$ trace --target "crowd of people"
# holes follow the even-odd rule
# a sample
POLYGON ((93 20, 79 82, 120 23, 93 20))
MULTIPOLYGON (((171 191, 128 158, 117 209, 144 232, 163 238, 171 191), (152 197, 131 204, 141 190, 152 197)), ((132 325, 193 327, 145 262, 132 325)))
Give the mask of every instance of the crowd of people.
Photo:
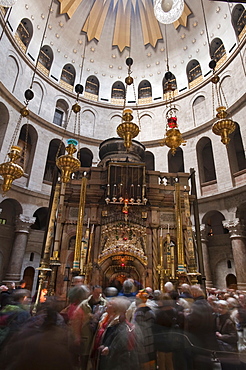
POLYGON ((125 280, 121 292, 114 287, 107 287, 84 285, 84 277, 76 276, 68 293, 68 301, 66 305, 56 297, 47 295, 47 290, 42 291, 39 302, 33 315, 33 305, 36 300, 25 287, 25 282, 21 282, 17 288, 13 284, 9 287, 4 285, 0 286, 0 359, 1 369, 8 370, 88 370, 210 370, 246 370, 246 293, 231 289, 221 290, 212 288, 205 291, 198 285, 181 284, 176 289, 172 282, 166 282, 163 292, 149 287, 142 287, 140 283, 130 279, 125 280))

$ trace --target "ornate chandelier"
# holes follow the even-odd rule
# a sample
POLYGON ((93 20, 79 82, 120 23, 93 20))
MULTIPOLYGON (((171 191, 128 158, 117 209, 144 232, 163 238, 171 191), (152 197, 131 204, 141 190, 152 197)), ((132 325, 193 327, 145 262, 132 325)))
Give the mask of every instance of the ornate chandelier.
POLYGON ((156 19, 160 22, 164 24, 170 24, 178 20, 181 16, 183 12, 184 8, 184 0, 154 0, 154 12, 156 19))
MULTIPOLYGON (((131 72, 131 67, 133 63, 133 59, 129 57, 126 59, 126 63, 128 67, 128 76, 125 78, 126 88, 124 100, 124 105, 123 109, 122 122, 117 128, 117 133, 120 137, 124 139, 124 145, 127 151, 131 148, 132 143, 132 139, 134 138, 139 134, 140 130, 138 125, 133 122, 132 121, 133 117, 132 112, 133 114, 133 110, 129 108, 126 108, 126 101, 127 87, 133 84, 133 88, 135 97, 136 100, 136 97, 134 83, 133 79, 131 76, 132 70, 131 72)), ((140 121, 139 124, 140 126, 140 121)))
POLYGON ((68 139, 70 140, 67 140, 68 145, 66 148, 66 150, 68 154, 64 155, 61 156, 57 158, 56 163, 57 167, 61 170, 62 174, 62 182, 67 183, 70 181, 71 175, 74 172, 78 170, 81 164, 79 159, 73 157, 73 154, 77 151, 76 146, 78 143, 77 141, 73 139, 68 139))
POLYGON ((224 145, 228 145, 230 141, 229 135, 233 133, 236 128, 236 124, 231 118, 229 113, 227 112, 226 107, 222 102, 222 95, 225 102, 227 104, 223 91, 219 90, 218 84, 220 80, 219 76, 215 72, 216 63, 213 59, 209 64, 209 66, 213 71, 213 76, 211 80, 212 82, 212 90, 213 108, 215 104, 215 95, 217 98, 217 103, 218 105, 216 109, 217 112, 216 117, 217 119, 212 126, 212 130, 214 134, 221 136, 221 141, 224 145))
POLYGON ((164 139, 161 140, 160 144, 161 146, 165 145, 169 147, 171 150, 172 155, 175 155, 177 149, 181 144, 186 145, 186 141, 182 138, 182 135, 179 130, 178 127, 176 114, 177 108, 173 107, 171 107, 166 114, 167 124, 166 129, 166 133, 164 139))

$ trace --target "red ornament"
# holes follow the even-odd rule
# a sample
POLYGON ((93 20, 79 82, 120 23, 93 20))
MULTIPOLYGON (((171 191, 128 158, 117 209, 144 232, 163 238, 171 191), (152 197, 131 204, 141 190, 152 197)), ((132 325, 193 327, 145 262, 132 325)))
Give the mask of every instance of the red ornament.
POLYGON ((168 124, 169 128, 177 128, 177 117, 172 117, 168 118, 168 124))

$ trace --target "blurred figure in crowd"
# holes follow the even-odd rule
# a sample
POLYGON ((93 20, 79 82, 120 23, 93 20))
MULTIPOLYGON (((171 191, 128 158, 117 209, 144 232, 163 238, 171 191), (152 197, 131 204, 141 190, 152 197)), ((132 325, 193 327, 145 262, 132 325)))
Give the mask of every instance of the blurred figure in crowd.
POLYGON ((124 297, 118 297, 120 296, 113 298, 107 303, 107 309, 101 320, 97 331, 95 343, 95 355, 97 359, 97 369, 102 370, 140 370, 138 362, 139 354, 137 336, 133 326, 125 320, 125 313, 129 305, 129 301, 124 297))
POLYGON ((236 353, 237 351, 237 346, 238 336, 236 326, 232 319, 231 320, 228 304, 225 300, 219 300, 217 304, 218 304, 218 313, 216 321, 216 335, 218 342, 220 351, 225 352, 225 356, 222 355, 220 359, 221 363, 222 370, 240 370, 240 366, 239 359, 236 353))
POLYGON ((63 321, 58 312, 59 309, 57 305, 59 303, 52 297, 48 297, 46 301, 38 306, 37 315, 31 318, 24 323, 19 331, 13 335, 11 339, 5 347, 1 355, 1 368, 5 370, 53 370, 57 369, 62 370, 66 370, 73 369, 73 364, 70 351, 69 352, 67 329, 65 326, 63 321))

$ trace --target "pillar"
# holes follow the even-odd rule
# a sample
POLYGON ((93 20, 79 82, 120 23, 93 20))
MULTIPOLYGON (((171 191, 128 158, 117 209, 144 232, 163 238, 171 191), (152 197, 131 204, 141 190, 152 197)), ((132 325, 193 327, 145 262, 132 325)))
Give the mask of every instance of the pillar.
POLYGON ((246 228, 242 221, 237 218, 233 220, 227 220, 223 221, 223 226, 229 230, 230 237, 231 241, 233 256, 235 268, 237 280, 237 286, 239 290, 246 290, 246 268, 245 270, 246 262, 246 228))
POLYGON ((213 287, 212 276, 211 268, 210 264, 210 260, 208 248, 208 244, 207 233, 206 234, 207 229, 205 224, 202 224, 200 225, 201 237, 202 251, 204 268, 205 272, 206 280, 206 288, 210 288, 213 287))
POLYGON ((26 249, 28 238, 30 226, 35 222, 35 217, 28 217, 21 214, 16 218, 15 233, 15 237, 11 254, 8 268, 4 282, 17 282, 21 280, 21 273, 23 261, 26 249))

